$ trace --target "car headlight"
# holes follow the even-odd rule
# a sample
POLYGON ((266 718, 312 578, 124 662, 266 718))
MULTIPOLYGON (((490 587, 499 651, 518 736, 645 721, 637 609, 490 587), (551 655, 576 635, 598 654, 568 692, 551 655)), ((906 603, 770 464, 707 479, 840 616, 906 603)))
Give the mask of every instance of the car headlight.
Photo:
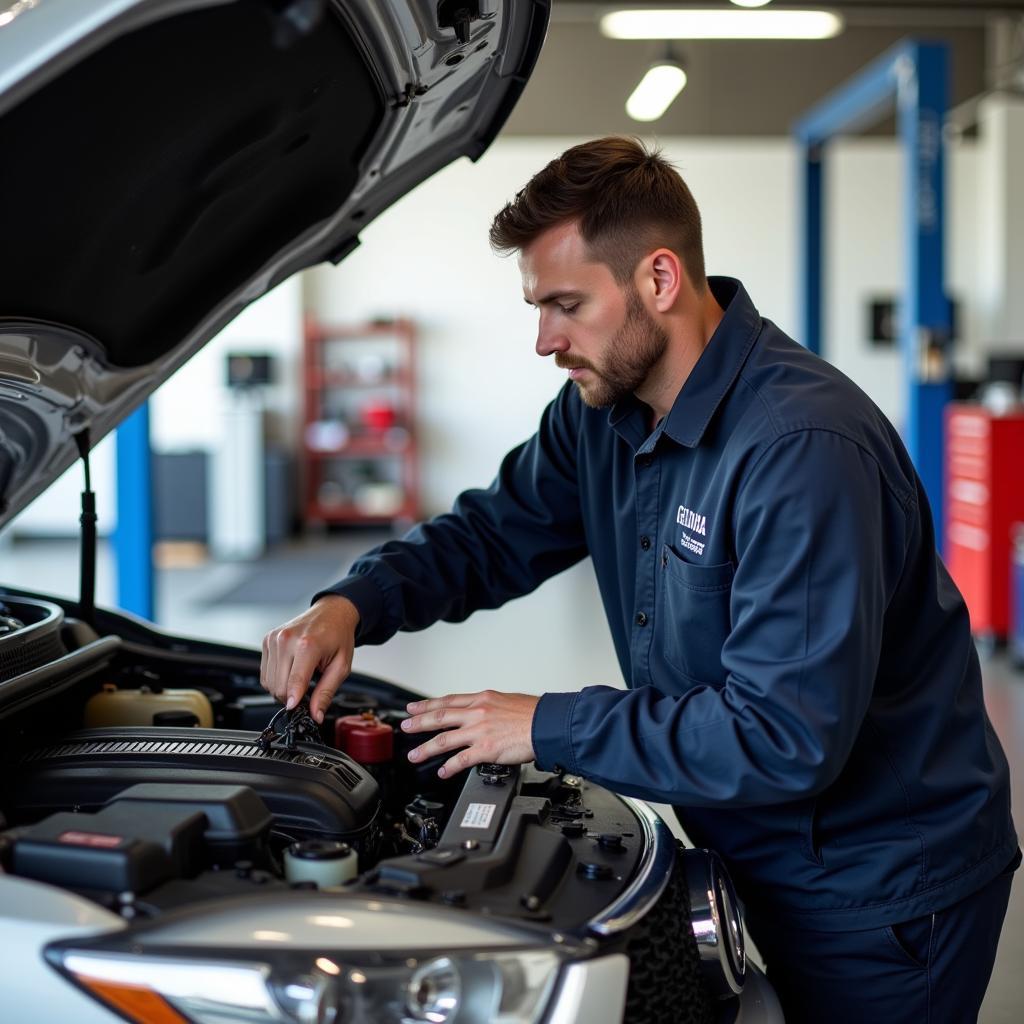
POLYGON ((382 899, 343 898, 294 893, 189 913, 109 936, 55 943, 45 952, 50 963, 85 990, 131 1021, 161 1024, 421 1024, 533 1024, 543 1013, 564 962, 591 957, 597 948, 586 942, 573 942, 534 927, 521 928, 463 911, 382 899))
POLYGON ((303 963, 301 954, 288 954, 275 963, 212 961, 152 956, 66 951, 61 960, 62 969, 89 993, 131 1020, 153 1024, 226 1024, 231 1021, 252 1024, 410 1024, 485 1024, 530 1024, 538 1019, 549 997, 563 956, 556 952, 531 949, 406 958, 396 963, 366 961, 354 967, 352 957, 318 956, 303 963))

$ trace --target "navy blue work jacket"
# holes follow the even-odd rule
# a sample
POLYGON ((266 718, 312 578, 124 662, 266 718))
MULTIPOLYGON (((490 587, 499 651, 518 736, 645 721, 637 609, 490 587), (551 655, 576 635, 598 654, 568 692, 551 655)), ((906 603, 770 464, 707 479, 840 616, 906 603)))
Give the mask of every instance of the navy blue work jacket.
POLYGON ((726 313, 668 414, 652 432, 649 408, 632 398, 607 411, 588 408, 568 383, 544 413, 537 434, 507 455, 491 488, 461 494, 453 509, 359 559, 348 578, 329 590, 351 598, 361 614, 357 643, 376 643, 439 620, 458 621, 524 593, 590 554, 627 689, 599 685, 540 698, 532 738, 538 766, 563 768, 623 794, 673 804, 691 840, 722 853, 749 908, 798 926, 823 930, 870 929, 950 906, 997 875, 1016 853, 1006 759, 984 710, 979 667, 964 603, 937 555, 931 514, 920 482, 896 431, 852 381, 762 319, 739 282, 717 277, 710 286, 726 313))

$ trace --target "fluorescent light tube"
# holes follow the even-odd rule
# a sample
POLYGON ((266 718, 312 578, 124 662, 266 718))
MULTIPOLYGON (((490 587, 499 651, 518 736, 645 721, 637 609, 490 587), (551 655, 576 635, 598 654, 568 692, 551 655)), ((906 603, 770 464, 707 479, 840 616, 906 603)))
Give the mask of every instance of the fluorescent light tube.
POLYGON ((600 28, 605 36, 618 39, 828 39, 839 34, 845 25, 836 13, 822 10, 768 10, 630 9, 613 11, 601 17, 600 28))
POLYGON ((687 80, 686 72, 677 64, 667 62, 654 65, 649 69, 626 102, 626 112, 634 120, 645 122, 655 121, 661 117, 685 85, 687 80))
POLYGON ((764 6, 771 1, 769 0, 732 0, 732 3, 743 8, 756 8, 764 6))

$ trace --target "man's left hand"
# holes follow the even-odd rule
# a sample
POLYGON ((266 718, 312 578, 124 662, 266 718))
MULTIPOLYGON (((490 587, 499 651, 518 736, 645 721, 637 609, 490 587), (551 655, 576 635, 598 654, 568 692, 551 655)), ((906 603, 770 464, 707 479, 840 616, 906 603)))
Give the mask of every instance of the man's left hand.
POLYGON ((412 717, 402 722, 403 731, 411 733, 445 730, 421 746, 410 751, 409 759, 414 762, 421 762, 433 756, 455 750, 459 751, 440 768, 438 774, 444 779, 477 764, 490 763, 514 765, 533 761, 535 757, 531 739, 532 720, 539 697, 525 694, 504 693, 487 690, 482 692, 452 695, 409 703, 406 708, 412 717))

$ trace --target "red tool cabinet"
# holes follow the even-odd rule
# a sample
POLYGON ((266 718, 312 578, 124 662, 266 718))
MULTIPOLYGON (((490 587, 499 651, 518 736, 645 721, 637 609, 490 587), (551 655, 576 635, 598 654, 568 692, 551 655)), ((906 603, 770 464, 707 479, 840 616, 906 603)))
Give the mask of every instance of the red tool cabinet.
POLYGON ((1003 639, 1009 631, 1010 570, 1014 523, 1024 522, 1024 410, 1000 416, 977 404, 951 403, 946 412, 945 525, 944 557, 951 574, 966 601, 975 635, 1003 639))

